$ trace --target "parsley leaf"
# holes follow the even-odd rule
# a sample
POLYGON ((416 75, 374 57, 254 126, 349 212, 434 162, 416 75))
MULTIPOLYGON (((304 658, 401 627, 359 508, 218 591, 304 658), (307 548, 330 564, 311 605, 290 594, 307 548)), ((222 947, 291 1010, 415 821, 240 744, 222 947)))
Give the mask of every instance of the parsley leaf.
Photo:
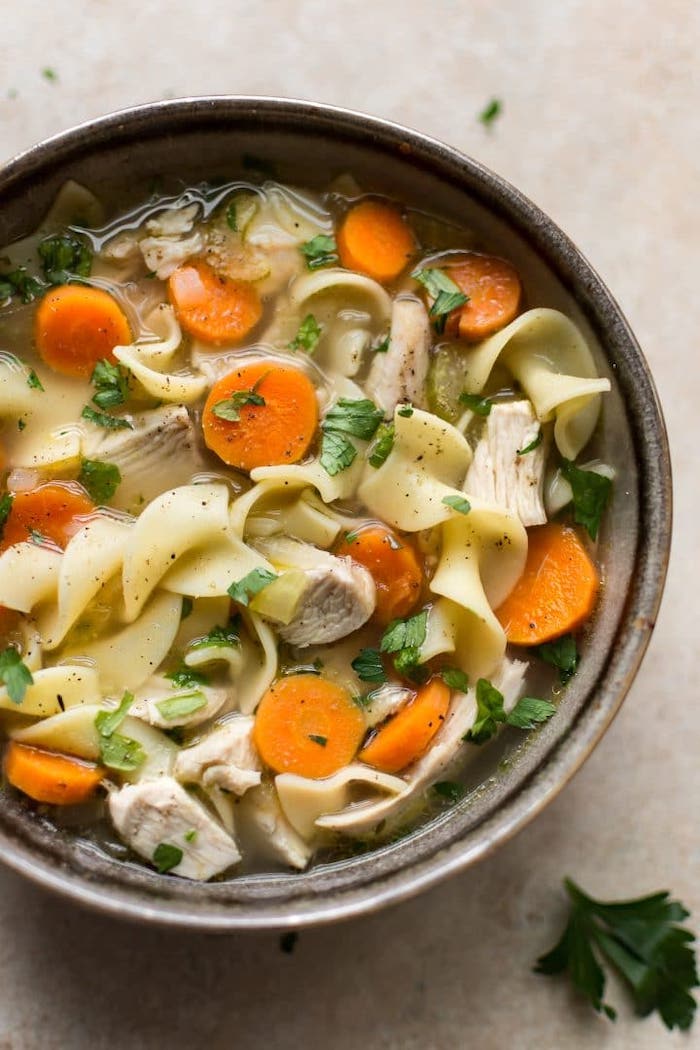
POLYGON ((19 296, 23 304, 28 304, 43 294, 44 287, 40 281, 28 274, 25 267, 20 267, 12 272, 0 274, 0 301, 8 299, 14 295, 19 296))
POLYGON ((85 406, 82 411, 81 416, 88 421, 98 426, 108 429, 133 429, 133 424, 125 418, 112 416, 105 413, 96 411, 89 406, 85 406))
POLYGON ((480 678, 477 683, 476 690, 477 714, 476 720, 464 738, 468 742, 480 745, 492 738, 497 732, 499 723, 503 723, 506 719, 503 703, 504 698, 501 692, 497 689, 486 679, 480 678))
POLYGON ((465 790, 465 786, 457 782, 447 781, 438 781, 432 785, 431 789, 434 795, 449 802, 454 803, 463 797, 465 790))
POLYGON ((583 471, 568 460, 564 460, 561 470, 562 475, 571 487, 573 496, 574 521, 584 526, 593 540, 597 537, 602 515, 611 495, 612 481, 608 478, 593 471, 583 471))
POLYGON ((191 642, 188 646, 188 651, 193 651, 211 648, 227 648, 238 647, 240 643, 238 628, 238 617, 233 617, 226 626, 216 625, 205 635, 191 642))
POLYGON ((27 384, 30 388, 39 390, 44 392, 44 388, 39 378, 33 369, 28 372, 27 378, 27 384))
POLYGON ((143 764, 146 758, 146 753, 139 742, 118 733, 113 733, 108 736, 100 735, 100 757, 103 764, 109 768, 125 772, 133 771, 143 764))
POLYGON ((679 925, 689 914, 680 902, 672 900, 666 890, 646 897, 617 902, 602 902, 589 896, 568 877, 563 882, 572 905, 568 922, 558 943, 537 961, 535 972, 549 976, 567 972, 578 991, 587 998, 598 1012, 603 1011, 613 1021, 616 1012, 603 1001, 606 979, 600 961, 604 960, 616 969, 631 995, 636 1013, 645 1017, 656 1009, 668 1029, 688 1030, 693 1023, 696 1003, 689 990, 699 985, 692 945, 695 938, 691 931, 679 925))
POLYGON ((91 377, 91 383, 95 386, 96 392, 92 399, 99 408, 105 410, 122 404, 127 400, 129 393, 129 386, 128 375, 120 365, 113 364, 104 358, 96 364, 91 377))
POLYGON ((240 418, 240 409, 247 405, 266 406, 265 400, 257 391, 260 385, 268 373, 259 378, 251 389, 234 391, 230 397, 216 403, 212 409, 213 414, 219 418, 232 422, 237 422, 240 418))
POLYGON ((327 737, 321 735, 313 734, 308 734, 308 739, 320 746, 325 747, 327 744, 327 737))
POLYGON ((183 836, 185 841, 189 843, 195 841, 197 834, 196 829, 190 829, 183 836))
POLYGON ((81 468, 78 477, 78 481, 86 490, 95 504, 104 504, 113 496, 122 479, 120 471, 116 465, 95 460, 84 459, 81 464, 81 468))
POLYGON ((471 509, 471 505, 466 498, 456 495, 450 495, 443 497, 442 502, 443 504, 460 513, 465 515, 469 513, 471 509))
POLYGON ((398 653, 404 650, 417 651, 424 642, 426 634, 428 611, 423 609, 421 612, 412 617, 404 619, 396 619, 389 624, 382 636, 380 643, 380 652, 385 653, 398 653))
POLYGON ((42 68, 41 74, 44 79, 50 82, 56 82, 58 79, 58 74, 53 68, 49 67, 42 68))
POLYGON ((37 249, 45 278, 50 285, 58 285, 68 283, 76 277, 88 277, 92 267, 92 251, 84 240, 71 233, 66 233, 46 238, 40 242, 37 249))
POLYGON ((360 680, 368 682, 379 683, 383 683, 387 681, 387 676, 380 651, 372 648, 363 648, 357 657, 352 661, 351 665, 360 680))
POLYGON ((304 317, 294 338, 288 345, 289 349, 296 350, 302 349, 309 353, 313 352, 322 332, 322 328, 317 322, 313 314, 309 313, 304 317))
POLYGON ((226 221, 229 228, 234 232, 238 232, 237 213, 237 209, 235 200, 232 200, 227 207, 226 212, 226 221))
POLYGON ((180 863, 184 856, 183 850, 176 846, 168 843, 162 842, 156 848, 153 854, 152 860, 159 874, 164 874, 170 871, 180 863))
POLYGON ((393 423, 381 423, 376 432, 375 441, 367 461, 373 468, 379 468, 385 462, 393 448, 395 436, 395 428, 393 423))
POLYGON ((541 445, 543 440, 543 432, 541 426, 534 438, 524 447, 516 450, 516 455, 521 456, 525 455, 533 451, 541 445))
POLYGON ((244 606, 248 606, 250 598, 255 596, 271 583, 278 578, 277 574, 269 570, 255 568, 240 580, 232 584, 228 589, 227 593, 233 600, 244 606))
POLYGON ((130 691, 125 691, 119 705, 116 709, 100 711, 95 718, 95 725, 101 737, 111 737, 122 722, 126 716, 134 701, 134 696, 130 691))
POLYGON ((492 399, 475 394, 471 394, 463 392, 459 395, 458 402, 466 407, 477 415, 486 417, 490 414, 493 404, 492 399))
POLYGON ((338 261, 337 246, 333 236, 319 234, 300 246, 300 250, 307 260, 307 266, 310 271, 338 261))
POLYGON ((492 98, 483 109, 478 116, 479 121, 486 127, 490 126, 502 112, 502 102, 497 98, 492 98))
POLYGON ((465 693, 469 687, 469 679, 465 672, 458 668, 445 667, 439 672, 440 676, 448 687, 465 693))
POLYGON ((0 679, 6 688, 9 699, 16 704, 21 704, 23 700, 28 686, 34 681, 31 673, 22 660, 20 654, 16 648, 10 646, 0 653, 0 679))
POLYGON ((580 659, 575 639, 570 633, 550 642, 532 648, 532 652, 545 662, 559 670, 559 676, 562 684, 566 684, 575 673, 580 659))
POLYGON ((13 494, 7 492, 0 499, 0 540, 2 540, 4 532, 4 527, 7 520, 12 509, 14 498, 13 494))
POLYGON ((205 707, 207 703, 206 696, 199 690, 163 699, 155 704, 164 720, 170 721, 187 716, 205 707))
POLYGON ((356 458, 357 449, 347 435, 366 440, 371 439, 377 430, 384 415, 369 399, 349 399, 341 398, 327 413, 321 425, 323 435, 321 445, 320 463, 329 475, 333 476, 348 468, 356 458))
POLYGON ((377 353, 385 353, 389 351, 390 345, 390 336, 388 333, 382 340, 369 347, 371 351, 377 353))
POLYGON ((344 434, 332 431, 324 432, 321 445, 320 464, 330 476, 334 476, 351 466, 357 455, 357 449, 350 439, 344 434))
POLYGON ((409 403, 404 403, 398 410, 398 415, 405 418, 409 418, 413 415, 414 411, 413 405, 409 403))
POLYGON ((198 685, 207 685, 209 681, 208 677, 200 671, 189 667, 183 663, 182 665, 171 672, 167 673, 164 677, 173 682, 177 688, 192 688, 198 685))
POLYGON ((469 299, 443 270, 433 267, 419 268, 412 273, 411 277, 423 285, 433 299, 429 313, 435 320, 435 327, 439 334, 443 332, 447 315, 455 309, 467 303, 469 299))
POLYGON ((517 703, 511 712, 506 717, 506 724, 525 730, 532 729, 538 724, 545 722, 556 713, 556 706, 548 701, 532 697, 522 697, 517 703))

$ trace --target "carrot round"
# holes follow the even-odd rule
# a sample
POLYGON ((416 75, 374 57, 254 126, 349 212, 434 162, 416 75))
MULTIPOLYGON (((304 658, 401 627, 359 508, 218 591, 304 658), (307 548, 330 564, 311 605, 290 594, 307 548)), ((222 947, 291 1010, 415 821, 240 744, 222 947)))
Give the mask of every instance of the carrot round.
POLYGON ((315 389, 309 378, 300 369, 262 362, 257 362, 237 369, 218 380, 211 389, 202 413, 203 434, 206 445, 228 465, 246 471, 262 466, 296 463, 304 457, 314 437, 318 424, 318 407, 315 389), (246 391, 264 401, 263 405, 252 400, 246 404, 243 395, 246 391), (217 413, 227 413, 227 405, 239 418, 228 419, 217 413))
POLYGON ((0 548, 0 552, 15 544, 29 540, 34 535, 50 540, 59 547, 64 548, 70 539, 85 524, 85 518, 94 512, 95 506, 78 484, 67 482, 49 482, 31 490, 19 492, 14 495, 10 512, 5 523, 0 548))
POLYGON ((93 763, 12 741, 8 745, 5 753, 4 770, 8 782, 36 801, 56 805, 72 805, 87 801, 93 794, 106 773, 103 768, 93 763))
POLYGON ((379 728, 359 754, 359 760, 388 773, 394 773, 403 769, 422 755, 443 723, 449 707, 451 693, 449 688, 440 678, 433 678, 428 684, 421 688, 414 698, 379 728))
POLYGON ((74 284, 59 286, 49 291, 40 302, 35 318, 35 340, 39 354, 48 366, 62 374, 74 377, 90 378, 97 362, 103 359, 114 361, 113 351, 116 346, 130 344, 133 338, 127 318, 114 298, 102 289, 74 284))
POLYGON ((413 546, 403 538, 399 538, 389 527, 381 523, 370 523, 345 535, 336 548, 335 553, 340 556, 347 556, 365 567, 374 579, 376 590, 375 622, 384 626, 394 619, 405 617, 413 608, 420 596, 424 578, 422 565, 413 546))
POLYGON ((416 251, 416 242, 412 231, 398 210, 392 206, 375 200, 366 200, 354 206, 346 215, 338 232, 337 244, 340 261, 345 268, 361 272, 381 282, 387 282, 397 278, 416 251))
POLYGON ((284 676, 271 686, 261 700, 256 712, 254 739, 262 760, 277 773, 293 773, 313 779, 327 777, 352 761, 360 745, 365 729, 364 717, 348 692, 337 684, 310 674, 284 676))
POLYGON ((524 646, 537 645, 551 640, 576 629, 590 616, 595 604, 599 587, 598 573, 576 531, 571 527, 555 523, 551 523, 528 530, 529 547, 524 572, 512 592, 496 612, 509 642, 524 646))
POLYGON ((205 261, 193 261, 185 264, 173 272, 168 281, 169 296, 181 325, 188 333, 204 342, 214 345, 239 342, 255 327, 262 314, 262 303, 253 283, 232 279, 217 273, 205 261))
POLYGON ((446 268, 446 272, 468 298, 468 302, 451 313, 446 324, 446 333, 472 342, 481 340, 499 330, 515 318, 520 304, 522 288, 518 273, 510 263, 500 258, 476 253, 469 253, 463 260, 446 268))

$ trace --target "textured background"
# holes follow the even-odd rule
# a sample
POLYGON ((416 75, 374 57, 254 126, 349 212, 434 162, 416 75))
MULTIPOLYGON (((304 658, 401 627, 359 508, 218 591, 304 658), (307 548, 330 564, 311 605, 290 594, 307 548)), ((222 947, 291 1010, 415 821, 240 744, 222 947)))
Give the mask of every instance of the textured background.
POLYGON ((693 471, 700 445, 697 352, 697 246, 700 242, 697 42, 700 38, 700 7, 695 0, 461 0, 356 2, 311 0, 226 1, 68 0, 60 6, 26 0, 6 8, 0 40, 0 160, 72 124, 122 106, 178 95, 233 92, 288 95, 345 105, 403 122, 471 153, 520 187, 573 237, 619 298, 649 358, 667 415, 674 455, 676 521, 673 557, 663 610, 646 662, 617 722, 574 782, 536 822, 490 860, 415 900, 372 918, 302 934, 293 955, 281 953, 276 935, 215 938, 141 929, 82 913, 0 870, 0 1047, 15 1050, 40 1048, 295 1047, 512 1050, 647 1050, 698 1045, 692 1038, 666 1034, 657 1018, 637 1022, 623 1004, 615 1027, 575 1001, 564 985, 531 975, 532 960, 551 943, 564 915, 559 879, 570 872, 595 894, 630 895, 668 886, 699 914, 696 624, 700 613, 696 550, 698 487, 693 471), (504 100, 504 115, 487 131, 475 117, 493 94, 504 100), (47 66, 58 74, 52 82, 41 75, 47 66))

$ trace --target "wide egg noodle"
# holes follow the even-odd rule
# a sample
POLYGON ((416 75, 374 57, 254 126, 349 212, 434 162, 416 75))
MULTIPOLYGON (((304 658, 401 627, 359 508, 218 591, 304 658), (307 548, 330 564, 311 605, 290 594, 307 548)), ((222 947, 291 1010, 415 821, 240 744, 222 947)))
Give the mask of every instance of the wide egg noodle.
POLYGON ((322 814, 336 812, 345 808, 351 799, 353 786, 360 786, 372 794, 385 794, 391 796, 403 794, 406 788, 406 781, 399 777, 388 774, 359 763, 351 763, 329 777, 321 779, 312 779, 289 773, 281 774, 275 777, 275 785, 282 810, 289 822, 304 839, 311 840, 316 836, 316 821, 322 814))
POLYGON ((171 361, 182 341, 181 330, 171 306, 167 304, 159 304, 145 322, 157 338, 148 340, 140 340, 127 346, 116 346, 113 354, 121 364, 130 371, 149 395, 163 402, 190 404, 202 396, 207 386, 207 379, 201 375, 170 373, 163 370, 171 361))
POLYGON ((277 676, 278 668, 278 652, 276 636, 268 624, 259 616, 249 610, 244 610, 242 616, 246 631, 241 633, 241 664, 236 681, 238 710, 247 715, 253 713, 263 695, 277 676))
POLYGON ((464 352, 465 390, 475 394, 482 391, 496 362, 500 359, 518 381, 533 404, 540 423, 555 418, 554 437, 559 452, 568 459, 575 459, 592 435, 600 413, 600 394, 610 390, 610 381, 599 376, 590 350, 579 328, 561 312, 546 307, 527 311, 499 332, 464 352))
POLYGON ((15 544, 0 555, 0 605, 24 613, 29 613, 40 603, 52 601, 56 595, 63 556, 61 552, 43 545, 29 541, 15 544))
POLYGON ((32 671, 33 683, 28 685, 21 703, 17 704, 11 700, 5 687, 0 687, 0 708, 24 715, 44 718, 77 705, 96 703, 101 697, 98 675, 94 668, 78 665, 62 665, 32 671))
POLYGON ((74 467, 80 460, 81 430, 76 424, 57 425, 55 415, 55 403, 49 392, 30 384, 30 370, 13 355, 0 350, 0 419, 7 418, 21 420, 24 427, 16 446, 12 461, 15 467, 38 468, 51 473, 74 467))

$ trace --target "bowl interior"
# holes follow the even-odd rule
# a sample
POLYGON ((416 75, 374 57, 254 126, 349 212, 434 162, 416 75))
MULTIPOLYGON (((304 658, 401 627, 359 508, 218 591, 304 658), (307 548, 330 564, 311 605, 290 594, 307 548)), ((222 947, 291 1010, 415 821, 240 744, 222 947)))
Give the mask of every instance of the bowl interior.
POLYGON ((139 918, 215 929, 293 925, 338 918, 404 896, 487 853, 530 818, 559 790, 594 746, 621 703, 646 646, 663 585, 670 533, 670 475, 663 423, 647 368, 618 308, 593 271, 551 221, 507 184, 449 148, 397 127, 354 114, 308 104, 270 100, 216 99, 157 104, 109 117, 53 139, 12 162, 0 176, 1 243, 29 234, 66 178, 82 181, 115 210, 144 199, 156 180, 168 191, 202 180, 249 178, 262 168, 283 181, 321 189, 340 173, 352 172, 364 190, 382 192, 474 231, 477 243, 512 260, 524 276, 528 305, 560 308, 580 325, 589 339, 601 374, 613 379, 613 392, 606 400, 595 452, 615 467, 619 478, 599 542, 604 584, 600 609, 585 639, 580 671, 562 695, 557 716, 523 741, 506 732, 471 765, 472 791, 461 803, 399 841, 363 855, 296 874, 242 876, 227 882, 202 885, 160 876, 139 867, 110 860, 98 850, 57 830, 10 798, 0 799, 0 841, 6 861, 44 884, 98 907, 139 918))

